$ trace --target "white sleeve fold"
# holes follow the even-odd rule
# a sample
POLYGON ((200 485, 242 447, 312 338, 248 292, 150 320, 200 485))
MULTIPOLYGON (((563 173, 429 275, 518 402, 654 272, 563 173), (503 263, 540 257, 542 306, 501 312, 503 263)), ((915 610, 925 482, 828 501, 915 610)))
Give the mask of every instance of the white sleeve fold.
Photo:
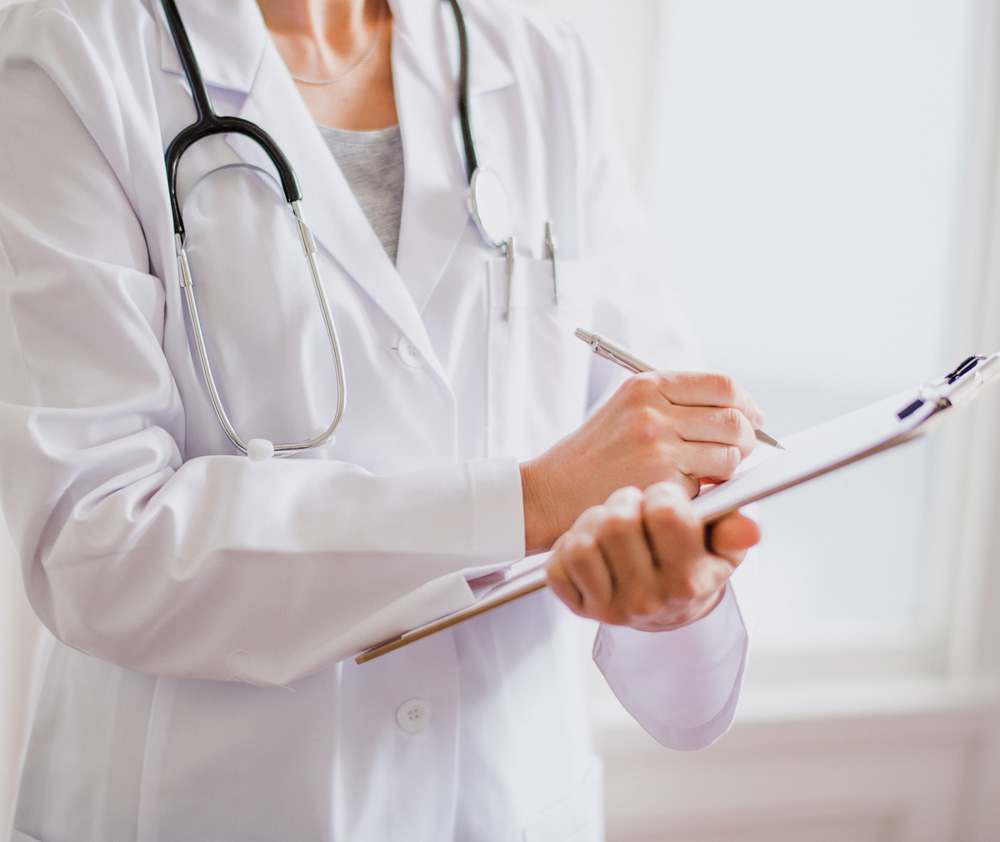
POLYGON ((661 745, 680 750, 692 750, 705 747, 725 733, 733 720, 747 658, 748 638, 733 588, 728 586, 723 600, 709 615, 690 625, 674 631, 655 633, 642 632, 626 627, 601 625, 595 641, 594 660, 623 706, 661 745))
POLYGON ((352 654, 337 644, 364 618, 428 581, 470 566, 519 558, 524 554, 521 479, 514 459, 457 463, 383 476, 335 459, 274 459, 258 464, 236 456, 208 455, 184 460, 187 415, 164 350, 170 298, 150 267, 150 247, 132 178, 141 153, 131 146, 111 84, 68 17, 54 13, 35 29, 32 10, 4 17, 5 29, 0 69, 0 269, 0 501, 22 562, 27 595, 40 618, 64 643, 134 671, 282 685, 352 654), (39 66, 41 52, 22 40, 39 32, 58 40, 64 50, 80 52, 74 74, 39 66))

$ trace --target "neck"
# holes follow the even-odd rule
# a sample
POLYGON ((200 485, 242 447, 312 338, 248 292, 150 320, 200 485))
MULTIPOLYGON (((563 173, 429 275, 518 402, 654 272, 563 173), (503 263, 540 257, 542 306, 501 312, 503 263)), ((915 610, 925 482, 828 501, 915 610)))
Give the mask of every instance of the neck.
POLYGON ((350 57, 368 47, 385 9, 385 0, 257 0, 267 27, 274 37, 296 42, 300 48, 320 58, 333 59, 350 57))
POLYGON ((316 122, 333 127, 364 130, 387 127, 397 122, 391 67, 391 16, 387 0, 258 0, 265 24, 303 100, 316 122))

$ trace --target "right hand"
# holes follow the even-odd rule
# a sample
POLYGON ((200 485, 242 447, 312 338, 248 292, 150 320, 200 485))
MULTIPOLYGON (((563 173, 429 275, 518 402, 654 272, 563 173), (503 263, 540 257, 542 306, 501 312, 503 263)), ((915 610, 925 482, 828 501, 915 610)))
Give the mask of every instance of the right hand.
POLYGON ((729 578, 745 556, 747 549, 759 540, 760 533, 756 523, 734 512, 706 527, 693 512, 683 490, 675 483, 663 482, 641 491, 631 486, 614 491, 605 504, 587 509, 556 542, 547 565, 547 581, 553 592, 577 614, 604 622, 651 632, 674 630, 704 617, 721 601, 729 578))
POLYGON ((750 395, 726 375, 706 373, 652 372, 631 377, 584 424, 541 455, 521 464, 527 553, 547 551, 586 508, 603 503, 616 489, 632 485, 642 490, 659 481, 677 481, 692 498, 698 494, 702 483, 727 480, 755 445, 754 430, 761 426, 765 418, 750 395))

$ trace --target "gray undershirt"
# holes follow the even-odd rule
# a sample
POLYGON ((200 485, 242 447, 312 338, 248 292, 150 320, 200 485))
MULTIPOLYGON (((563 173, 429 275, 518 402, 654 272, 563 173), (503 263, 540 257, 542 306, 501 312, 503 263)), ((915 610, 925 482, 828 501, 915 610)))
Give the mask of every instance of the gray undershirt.
POLYGON ((402 207, 404 171, 400 130, 398 125, 386 129, 371 131, 352 131, 319 126, 321 133, 373 229, 393 264, 396 260, 402 207))

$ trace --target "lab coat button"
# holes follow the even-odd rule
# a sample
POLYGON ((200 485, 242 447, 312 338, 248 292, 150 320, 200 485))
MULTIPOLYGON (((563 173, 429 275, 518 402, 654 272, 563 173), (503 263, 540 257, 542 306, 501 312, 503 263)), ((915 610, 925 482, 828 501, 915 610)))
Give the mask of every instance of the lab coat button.
POLYGON ((401 360, 408 366, 415 368, 419 368, 423 366, 423 361, 415 345, 404 336, 400 336, 396 343, 395 348, 401 360))
POLYGON ((430 708, 427 702, 421 699, 410 699, 402 704, 396 711, 396 721, 400 728, 409 733, 415 733, 424 729, 428 724, 430 717, 430 708))

